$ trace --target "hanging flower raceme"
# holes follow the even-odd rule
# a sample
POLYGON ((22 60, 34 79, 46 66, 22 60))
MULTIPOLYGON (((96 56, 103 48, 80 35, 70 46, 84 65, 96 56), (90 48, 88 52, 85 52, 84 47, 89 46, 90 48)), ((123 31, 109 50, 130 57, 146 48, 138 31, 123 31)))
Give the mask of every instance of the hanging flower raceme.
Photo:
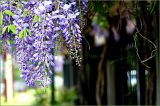
POLYGON ((9 52, 10 50, 10 46, 13 46, 11 42, 10 41, 14 39, 15 35, 14 37, 16 31, 15 26, 10 22, 13 21, 12 15, 13 15, 11 11, 13 11, 17 8, 14 6, 10 6, 9 3, 4 3, 6 2, 2 1, 0 3, 1 4, 0 7, 0 26, 1 30, 0 37, 1 41, 0 48, 3 48, 4 46, 4 51, 9 52), (2 29, 3 27, 3 31, 2 29))
MULTIPOLYGON (((51 75, 53 74, 52 70, 54 66, 54 51, 56 47, 56 43, 58 38, 63 38, 65 43, 72 58, 72 59, 76 60, 76 64, 80 65, 80 59, 79 52, 81 49, 81 42, 82 38, 80 24, 79 26, 80 20, 80 9, 77 4, 74 0, 67 1, 67 0, 52 0, 45 1, 31 0, 27 2, 26 1, 22 1, 17 3, 14 3, 16 8, 15 9, 10 11, 12 14, 12 23, 16 28, 15 36, 16 52, 17 58, 20 68, 22 72, 21 76, 24 80, 28 86, 38 86, 36 85, 44 86, 48 86, 51 82, 51 75)), ((87 9, 86 8, 86 0, 82 1, 82 3, 84 6, 83 10, 87 9)))
POLYGON ((22 77, 29 86, 36 86, 34 85, 47 86, 51 81, 50 77, 52 74, 51 68, 54 66, 53 60, 54 62, 54 57, 52 51, 52 50, 54 47, 54 37, 51 35, 49 35, 47 33, 46 18, 46 13, 43 11, 46 9, 43 4, 43 2, 29 2, 23 4, 28 5, 28 7, 25 7, 24 5, 24 10, 31 9, 29 12, 33 12, 32 14, 26 13, 28 14, 22 15, 24 14, 17 11, 15 16, 13 16, 15 20, 13 22, 17 27, 17 32, 19 36, 20 37, 16 37, 17 53, 18 60, 22 71, 22 77), (32 8, 30 7, 29 6, 32 6, 32 8), (49 38, 48 36, 49 36, 51 37, 49 38), (39 16, 41 15, 42 17, 39 16))

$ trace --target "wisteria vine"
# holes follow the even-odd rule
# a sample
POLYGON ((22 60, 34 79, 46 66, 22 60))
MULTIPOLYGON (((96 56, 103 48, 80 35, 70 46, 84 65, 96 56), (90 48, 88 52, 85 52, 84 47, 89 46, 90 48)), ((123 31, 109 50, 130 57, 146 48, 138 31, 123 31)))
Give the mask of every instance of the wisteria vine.
MULTIPOLYGON (((81 42, 82 38, 80 21, 82 21, 82 15, 86 15, 87 0, 78 1, 70 0, 32 0, 24 1, 20 0, 16 2, 17 1, 12 1, 8 0, 8 2, 0 1, 0 23, 1 27, 0 28, 1 33, 0 38, 1 41, 8 42, 8 40, 14 40, 16 47, 16 54, 19 65, 22 72, 21 76, 24 80, 28 86, 48 86, 51 82, 52 70, 54 66, 54 51, 57 45, 56 44, 58 38, 63 38, 67 48, 72 58, 76 61, 77 65, 80 65, 81 59, 79 55, 81 48, 81 42), (81 7, 80 4, 78 4, 81 3, 81 7)), ((3 47, 6 49, 8 45, 3 47)))

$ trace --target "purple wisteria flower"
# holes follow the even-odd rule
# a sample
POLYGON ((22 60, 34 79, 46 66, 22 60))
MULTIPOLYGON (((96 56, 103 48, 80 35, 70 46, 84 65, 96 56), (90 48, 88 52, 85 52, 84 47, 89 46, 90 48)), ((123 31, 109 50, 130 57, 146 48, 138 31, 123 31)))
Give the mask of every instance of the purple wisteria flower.
POLYGON ((83 0, 82 2, 83 6, 83 10, 85 16, 87 12, 87 6, 88 0, 83 0))
MULTIPOLYGON (((0 11, 10 10, 13 12, 12 16, 4 15, 3 18, 4 22, 4 26, 8 25, 8 21, 9 21, 13 22, 11 23, 16 26, 16 33, 14 38, 16 46, 16 50, 17 60, 19 64, 20 70, 22 71, 21 76, 24 80, 28 86, 48 86, 51 82, 51 77, 54 73, 52 71, 53 67, 55 66, 54 61, 55 58, 54 51, 56 47, 57 39, 62 38, 63 38, 65 43, 72 58, 73 59, 75 60, 78 65, 80 65, 81 59, 79 55, 79 51, 81 50, 81 40, 82 42, 81 28, 79 24, 80 22, 80 10, 75 0, 45 0, 41 1, 37 0, 30 0, 28 1, 23 1, 15 3, 15 6, 10 6, 4 2, 0 7, 0 11)), ((84 4, 83 10, 86 11, 87 5, 87 0, 82 1, 83 6, 84 4)), ((13 36, 9 33, 10 34, 5 34, 9 37, 13 36)))
MULTIPOLYGON (((34 86, 38 85, 43 86, 48 86, 49 82, 51 82, 50 76, 52 75, 52 71, 51 69, 54 65, 54 57, 52 52, 51 52, 54 47, 54 38, 52 38, 52 29, 50 32, 51 33, 50 35, 46 35, 48 34, 46 29, 43 29, 44 25, 47 29, 48 26, 45 26, 45 21, 46 21, 42 16, 43 20, 39 22, 34 22, 33 18, 35 14, 36 15, 43 15, 41 16, 47 15, 43 12, 47 9, 43 6, 45 5, 46 6, 50 4, 48 2, 42 3, 38 2, 36 3, 32 1, 33 2, 23 3, 26 5, 31 6, 32 4, 33 8, 27 7, 24 9, 31 9, 30 12, 31 10, 33 14, 26 14, 24 17, 22 13, 20 14, 22 15, 18 14, 22 11, 16 11, 14 17, 13 15, 14 21, 12 22, 16 25, 17 29, 17 34, 20 34, 22 30, 26 30, 27 29, 31 31, 31 35, 23 38, 19 38, 17 35, 16 38, 15 37, 17 48, 17 55, 19 64, 22 71, 22 73, 21 77, 24 79, 28 86, 34 86), (35 10, 39 12, 40 13, 35 13, 35 10)), ((53 23, 52 21, 48 22, 51 23, 48 25, 53 25, 53 23)), ((28 33, 27 33, 25 34, 30 34, 28 33)))
POLYGON ((10 14, 6 12, 8 11, 11 12, 15 10, 16 7, 14 6, 10 6, 8 1, 6 4, 4 1, 0 1, 0 12, 2 13, 1 20, 2 24, 1 22, 2 25, 0 25, 0 28, 3 28, 1 29, 2 33, 0 35, 1 45, 0 43, 1 47, 0 48, 2 48, 3 46, 4 51, 8 52, 11 51, 12 48, 10 47, 14 47, 14 46, 13 42, 9 42, 12 41, 14 39, 15 35, 7 26, 13 24, 10 22, 14 19, 9 15, 10 14))

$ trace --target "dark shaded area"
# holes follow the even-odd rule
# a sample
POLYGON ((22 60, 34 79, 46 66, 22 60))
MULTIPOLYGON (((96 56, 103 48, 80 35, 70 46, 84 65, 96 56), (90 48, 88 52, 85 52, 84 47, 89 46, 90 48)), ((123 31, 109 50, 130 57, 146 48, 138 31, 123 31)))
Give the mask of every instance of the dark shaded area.
POLYGON ((100 105, 105 105, 107 104, 112 105, 108 99, 108 94, 107 90, 110 85, 107 84, 107 75, 106 71, 109 71, 106 66, 108 65, 107 61, 110 60, 109 64, 111 64, 115 72, 114 76, 115 80, 110 82, 113 82, 115 86, 115 95, 111 95, 115 97, 115 102, 112 104, 123 105, 156 105, 156 78, 156 64, 155 57, 143 63, 142 61, 146 59, 151 56, 151 52, 155 49, 150 42, 151 41, 156 44, 160 41, 156 41, 157 34, 154 33, 154 30, 158 28, 159 20, 156 20, 152 17, 158 17, 159 6, 157 7, 159 2, 155 2, 155 6, 153 8, 152 5, 153 1, 149 3, 144 1, 138 2, 131 2, 132 6, 130 7, 130 3, 124 2, 120 2, 113 3, 105 2, 90 2, 93 7, 88 13, 87 24, 84 29, 84 33, 85 37, 89 43, 91 48, 92 49, 88 50, 88 45, 84 39, 83 46, 83 67, 80 73, 80 104, 87 105, 99 104, 100 105), (92 28, 92 22, 93 16, 97 13, 103 17, 104 16, 109 23, 109 27, 107 28, 109 33, 109 37, 105 38, 106 42, 101 46, 95 46, 95 40, 94 36, 87 35, 92 28), (128 24, 128 21, 134 16, 137 24, 136 27, 132 33, 128 33, 126 28, 128 24), (114 9, 117 5, 117 9, 113 12, 118 12, 113 15, 109 15, 109 11, 105 11, 101 12, 104 8, 109 7, 114 9), (141 59, 141 61, 137 55, 135 46, 135 42, 134 38, 138 30, 141 35, 137 37, 136 41, 139 55, 141 59), (128 74, 133 72, 135 72, 131 70, 135 70, 136 74, 134 77, 132 74, 129 77, 128 74), (149 6, 154 9, 152 13, 148 10, 146 10, 149 6), (132 85, 133 81, 128 81, 136 79, 136 84, 132 85), (112 28, 115 28, 118 34, 116 35, 112 28), (136 11, 129 10, 131 9, 136 7, 136 11), (116 40, 115 36, 119 37, 119 40, 116 40), (101 9, 97 9, 101 4, 101 9), (146 66, 150 66, 152 68, 147 68, 146 66), (157 24, 155 23, 152 22, 157 22, 157 24), (146 40, 146 38, 150 40, 146 40), (144 36, 145 38, 141 37, 144 36))

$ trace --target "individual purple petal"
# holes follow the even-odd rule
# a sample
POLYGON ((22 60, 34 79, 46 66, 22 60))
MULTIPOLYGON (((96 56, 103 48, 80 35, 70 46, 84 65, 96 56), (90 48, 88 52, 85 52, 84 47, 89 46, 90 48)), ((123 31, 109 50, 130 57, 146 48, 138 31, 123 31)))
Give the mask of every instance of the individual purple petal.
POLYGON ((63 10, 67 11, 71 6, 71 4, 67 5, 69 4, 65 4, 62 8, 63 8, 63 10))

